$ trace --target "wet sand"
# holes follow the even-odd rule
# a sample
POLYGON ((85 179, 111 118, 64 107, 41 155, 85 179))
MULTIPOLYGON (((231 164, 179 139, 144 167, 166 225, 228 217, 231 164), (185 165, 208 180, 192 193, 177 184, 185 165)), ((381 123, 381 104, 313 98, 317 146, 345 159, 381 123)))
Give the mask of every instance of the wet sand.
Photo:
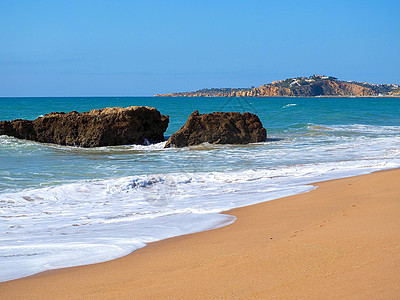
POLYGON ((0 283, 0 299, 150 299, 154 298, 183 299, 249 299, 298 298, 395 299, 400 299, 400 168, 344 179, 335 180, 314 184, 320 188, 310 192, 233 210, 226 213, 237 216, 236 222, 223 228, 173 238, 153 243, 127 256, 105 263, 55 270, 16 280, 0 283))

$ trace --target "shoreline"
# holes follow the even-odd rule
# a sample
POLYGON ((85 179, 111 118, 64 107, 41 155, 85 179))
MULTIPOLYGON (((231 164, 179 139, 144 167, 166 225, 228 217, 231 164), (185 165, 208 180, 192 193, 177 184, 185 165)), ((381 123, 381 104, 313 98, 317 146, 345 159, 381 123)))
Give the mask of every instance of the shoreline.
MULTIPOLYGON (((229 96, 161 96, 158 94, 154 95, 140 96, 125 96, 127 95, 119 96, 0 96, 0 100, 3 99, 10 99, 33 98, 54 98, 58 99, 69 98, 75 98, 79 99, 86 98, 156 98, 154 97, 161 98, 202 98, 200 97, 209 98, 233 98, 229 96)), ((286 96, 269 96, 247 97, 244 98, 400 98, 400 95, 394 95, 372 96, 335 96, 331 95, 311 96, 286 96)))
POLYGON ((151 96, 148 97, 170 98, 223 98, 400 98, 400 95, 395 95, 373 96, 337 96, 331 95, 309 96, 283 96, 285 95, 279 96, 258 96, 254 97, 254 96, 250 97, 234 96, 204 96, 206 95, 198 96, 184 96, 186 95, 178 96, 164 96, 156 94, 157 95, 151 96))
POLYGON ((400 226, 390 226, 389 221, 399 225, 398 218, 392 218, 400 213, 399 190, 400 169, 390 169, 373 173, 309 184, 320 187, 308 192, 235 209, 222 213, 236 216, 236 221, 230 225, 215 229, 171 238, 151 243, 128 255, 108 262, 48 271, 15 280, 0 283, 0 295, 2 299, 11 299, 15 297, 56 298, 80 297, 91 298, 167 296, 177 298, 200 297, 211 298, 232 297, 235 293, 239 298, 258 297, 300 297, 333 295, 326 290, 342 292, 341 296, 359 298, 375 296, 393 297, 400 296, 399 258, 396 261, 396 251, 400 246, 400 226), (391 231, 380 229, 390 227, 391 231), (345 235, 345 242, 339 235, 345 235), (344 275, 351 275, 352 281, 344 275), (376 214, 380 210, 386 213, 376 214), (353 285, 360 288, 351 289, 353 285), (357 228, 356 223, 363 226, 357 228), (340 269, 334 266, 340 264, 340 269))

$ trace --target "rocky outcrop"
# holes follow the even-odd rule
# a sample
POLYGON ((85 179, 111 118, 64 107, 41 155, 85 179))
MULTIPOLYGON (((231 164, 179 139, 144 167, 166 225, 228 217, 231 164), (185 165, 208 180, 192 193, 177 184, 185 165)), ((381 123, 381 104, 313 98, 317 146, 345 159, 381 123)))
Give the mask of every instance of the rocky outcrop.
POLYGON ((319 75, 314 75, 309 77, 303 77, 291 78, 274 82, 257 87, 237 89, 226 88, 218 89, 203 89, 198 91, 190 92, 163 94, 156 95, 154 96, 173 97, 305 97, 328 96, 337 97, 342 96, 347 97, 390 96, 396 96, 400 95, 400 88, 398 84, 371 84, 366 82, 344 81, 336 80, 338 78, 319 75))
POLYGON ((169 138, 165 146, 166 148, 173 147, 182 147, 195 145, 207 142, 215 144, 245 144, 265 141, 267 136, 266 130, 263 126, 258 116, 250 113, 228 112, 217 112, 206 114, 200 114, 197 110, 191 114, 183 127, 181 128, 169 138))
POLYGON ((32 140, 44 143, 51 143, 63 145, 87 147, 110 146, 117 145, 154 143, 164 141, 164 133, 167 128, 169 121, 169 117, 162 115, 156 108, 132 106, 133 107, 123 108, 118 107, 92 110, 88 112, 79 113, 74 111, 69 113, 57 112, 50 113, 32 121, 26 120, 0 121, 0 135, 7 135, 22 139, 32 140))
POLYGON ((399 90, 391 91, 390 94, 391 96, 400 97, 400 88, 399 90))

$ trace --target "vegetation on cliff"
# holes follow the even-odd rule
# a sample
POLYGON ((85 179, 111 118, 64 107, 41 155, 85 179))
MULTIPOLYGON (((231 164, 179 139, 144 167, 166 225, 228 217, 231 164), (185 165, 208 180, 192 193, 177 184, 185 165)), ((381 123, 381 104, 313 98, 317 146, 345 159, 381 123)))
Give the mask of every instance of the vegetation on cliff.
POLYGON ((220 88, 204 89, 192 92, 188 92, 164 94, 159 94, 154 96, 169 97, 272 97, 277 96, 300 97, 331 96, 354 96, 358 97, 373 96, 400 96, 400 88, 398 84, 372 84, 365 82, 364 83, 353 81, 339 81, 336 77, 319 75, 314 75, 309 77, 301 77, 293 78, 277 81, 257 87, 245 88, 220 88))

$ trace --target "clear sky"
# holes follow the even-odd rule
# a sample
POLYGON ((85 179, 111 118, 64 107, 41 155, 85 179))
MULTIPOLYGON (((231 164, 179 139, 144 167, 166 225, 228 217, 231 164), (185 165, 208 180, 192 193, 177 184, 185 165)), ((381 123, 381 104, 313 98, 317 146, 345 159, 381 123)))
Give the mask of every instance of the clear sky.
POLYGON ((66 1, 48 0, 0 0, 0 96, 141 96, 167 92, 188 91, 209 87, 247 87, 260 85, 285 78, 318 74, 331 75, 343 80, 367 81, 373 83, 400 83, 400 0, 314 0, 308 1, 288 0, 262 1, 250 0, 156 1, 92 0, 66 1))

